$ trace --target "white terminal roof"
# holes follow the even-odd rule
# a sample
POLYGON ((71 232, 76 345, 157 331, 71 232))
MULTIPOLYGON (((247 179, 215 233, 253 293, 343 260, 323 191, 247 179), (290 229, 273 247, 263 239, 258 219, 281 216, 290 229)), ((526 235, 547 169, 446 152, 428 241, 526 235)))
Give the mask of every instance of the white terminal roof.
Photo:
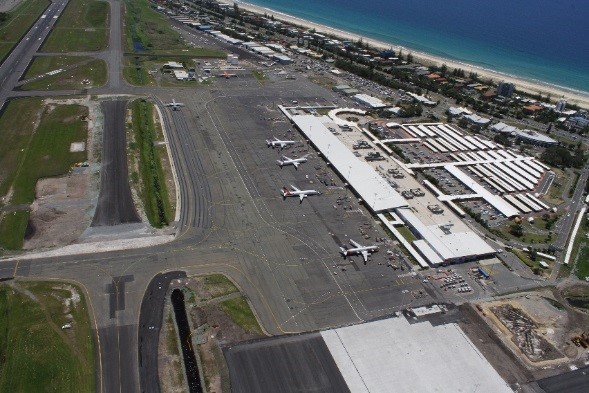
POLYGON ((491 393, 512 393, 511 389, 464 333, 455 323, 434 326, 428 321, 410 324, 404 317, 398 317, 331 330, 320 333, 351 392, 360 393, 419 392, 464 392, 491 393))
POLYGON ((389 105, 378 98, 365 94, 357 94, 352 97, 357 101, 374 109, 383 108, 389 105))
POLYGON ((454 165, 445 165, 444 168, 465 185, 489 203, 501 213, 508 218, 519 214, 519 211, 512 206, 500 197, 495 195, 473 180, 470 176, 454 165))
POLYGON ((453 260, 463 258, 468 258, 483 255, 492 254, 496 251, 491 247, 480 237, 475 233, 469 230, 457 232, 453 230, 453 224, 448 225, 446 232, 441 229, 442 225, 437 224, 431 225, 427 225, 414 214, 411 209, 399 209, 395 212, 418 233, 422 239, 418 240, 413 243, 433 265, 438 264, 448 260, 453 260))
POLYGON ((406 200, 399 194, 367 163, 357 158, 347 146, 329 131, 322 121, 331 122, 331 119, 325 116, 318 117, 311 115, 293 115, 292 119, 301 131, 321 152, 327 159, 357 192, 368 206, 375 212, 388 211, 400 207, 407 206, 406 200))

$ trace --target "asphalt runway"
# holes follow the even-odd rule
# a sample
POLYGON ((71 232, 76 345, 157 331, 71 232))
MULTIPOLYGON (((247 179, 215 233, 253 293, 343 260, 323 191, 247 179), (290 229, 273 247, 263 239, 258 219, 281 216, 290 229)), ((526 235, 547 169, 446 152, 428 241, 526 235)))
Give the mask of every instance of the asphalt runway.
POLYGON ((231 392, 236 393, 297 393, 301 392, 344 393, 349 391, 346 383, 320 334, 315 333, 296 336, 290 336, 264 340, 252 343, 241 344, 225 349, 224 353, 228 364, 231 382, 231 392))
POLYGON ((105 121, 104 126, 100 190, 96 209, 91 226, 112 226, 125 223, 135 223, 141 221, 135 209, 129 185, 125 123, 127 101, 120 100, 116 101, 106 101, 102 103, 105 121))
POLYGON ((159 393, 160 391, 157 357, 160 332, 163 319, 163 313, 166 296, 168 292, 169 285, 172 280, 186 277, 185 272, 169 272, 156 275, 149 284, 145 293, 141 306, 138 336, 138 341, 139 345, 138 352, 140 391, 146 393, 159 393))
POLYGON ((543 391, 547 393, 587 393, 589 390, 589 367, 585 367, 577 370, 562 374, 536 381, 536 382, 543 391))
POLYGON ((112 326, 99 329, 98 333, 100 337, 103 383, 103 388, 105 392, 135 392, 139 391, 139 384, 137 378, 137 366, 134 355, 137 349, 137 327, 132 325, 112 325, 112 326))

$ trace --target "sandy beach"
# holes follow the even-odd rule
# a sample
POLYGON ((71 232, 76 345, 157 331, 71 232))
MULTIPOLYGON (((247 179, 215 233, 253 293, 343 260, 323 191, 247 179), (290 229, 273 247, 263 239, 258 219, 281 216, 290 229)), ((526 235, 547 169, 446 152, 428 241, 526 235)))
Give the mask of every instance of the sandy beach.
POLYGON ((225 0, 221 1, 230 5, 237 3, 240 8, 255 13, 273 15, 275 19, 305 27, 311 29, 315 29, 317 32, 334 35, 342 38, 356 41, 362 38, 363 41, 375 47, 386 49, 392 48, 397 51, 402 49, 404 54, 411 53, 416 61, 428 65, 439 65, 446 64, 448 68, 459 68, 464 70, 468 73, 473 72, 477 73, 482 80, 491 79, 496 82, 503 81, 516 84, 516 89, 534 94, 540 93, 544 96, 550 95, 553 100, 563 97, 569 102, 576 104, 585 108, 589 108, 589 95, 552 85, 539 82, 530 81, 468 64, 450 60, 444 58, 383 42, 348 32, 312 22, 266 8, 239 1, 225 0))

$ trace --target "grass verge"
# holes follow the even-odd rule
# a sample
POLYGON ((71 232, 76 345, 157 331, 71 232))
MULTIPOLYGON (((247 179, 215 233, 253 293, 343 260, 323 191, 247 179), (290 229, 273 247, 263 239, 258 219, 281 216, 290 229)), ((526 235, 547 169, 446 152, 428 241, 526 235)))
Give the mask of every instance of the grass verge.
POLYGON ((171 220, 172 212, 162 167, 160 155, 165 153, 165 146, 159 148, 154 145, 155 137, 155 129, 153 119, 153 104, 143 100, 136 100, 132 105, 132 123, 134 134, 134 143, 130 145, 130 149, 139 155, 139 171, 138 175, 131 174, 131 182, 139 182, 140 195, 143 202, 147 217, 151 225, 158 228, 168 225, 171 220))
POLYGON ((88 0, 70 0, 70 1, 58 22, 42 47, 42 51, 47 52, 99 51, 105 48, 107 44, 107 36, 108 28, 107 23, 109 11, 109 7, 108 3, 104 1, 88 0))
POLYGON ((221 274, 212 274, 204 277, 202 282, 205 290, 209 292, 212 298, 224 296, 233 293, 238 292, 238 288, 225 276, 221 274))
POLYGON ((257 79, 260 84, 264 84, 267 80, 268 79, 264 73, 263 71, 257 70, 253 70, 252 73, 253 76, 257 79))
POLYGON ((21 282, 14 286, 0 285, 0 373, 0 391, 5 392, 75 392, 91 392, 95 390, 95 363, 93 334, 85 300, 80 289, 68 284, 37 282, 21 282), (72 322, 72 328, 66 330, 60 329, 64 324, 72 322))
POLYGON ((245 297, 242 296, 237 298, 228 300, 221 302, 221 308, 231 319, 234 323, 249 333, 263 334, 258 322, 249 305, 245 297))
POLYGON ((102 86, 107 82, 107 67, 105 61, 96 59, 88 61, 82 62, 77 66, 68 66, 71 67, 57 74, 47 76, 21 86, 21 90, 55 90, 78 89, 102 86))
POLYGON ((30 0, 22 2, 17 8, 8 13, 8 17, 2 22, 0 22, 0 60, 3 60, 12 48, 17 44, 32 25, 41 15, 49 4, 49 0, 30 0))

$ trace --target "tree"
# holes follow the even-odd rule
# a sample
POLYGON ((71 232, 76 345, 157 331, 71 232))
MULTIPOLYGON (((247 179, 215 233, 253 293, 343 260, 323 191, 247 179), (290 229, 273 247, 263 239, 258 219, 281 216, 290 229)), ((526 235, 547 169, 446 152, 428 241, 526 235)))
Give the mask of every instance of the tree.
POLYGON ((494 141, 504 146, 508 147, 512 145, 511 141, 509 139, 506 134, 500 133, 499 133, 494 137, 494 141))
POLYGON ((510 226, 509 231, 512 235, 516 237, 520 237, 523 236, 523 227, 521 223, 515 223, 510 226))
POLYGON ((413 56, 410 52, 407 56, 407 62, 409 63, 413 63, 413 56))

